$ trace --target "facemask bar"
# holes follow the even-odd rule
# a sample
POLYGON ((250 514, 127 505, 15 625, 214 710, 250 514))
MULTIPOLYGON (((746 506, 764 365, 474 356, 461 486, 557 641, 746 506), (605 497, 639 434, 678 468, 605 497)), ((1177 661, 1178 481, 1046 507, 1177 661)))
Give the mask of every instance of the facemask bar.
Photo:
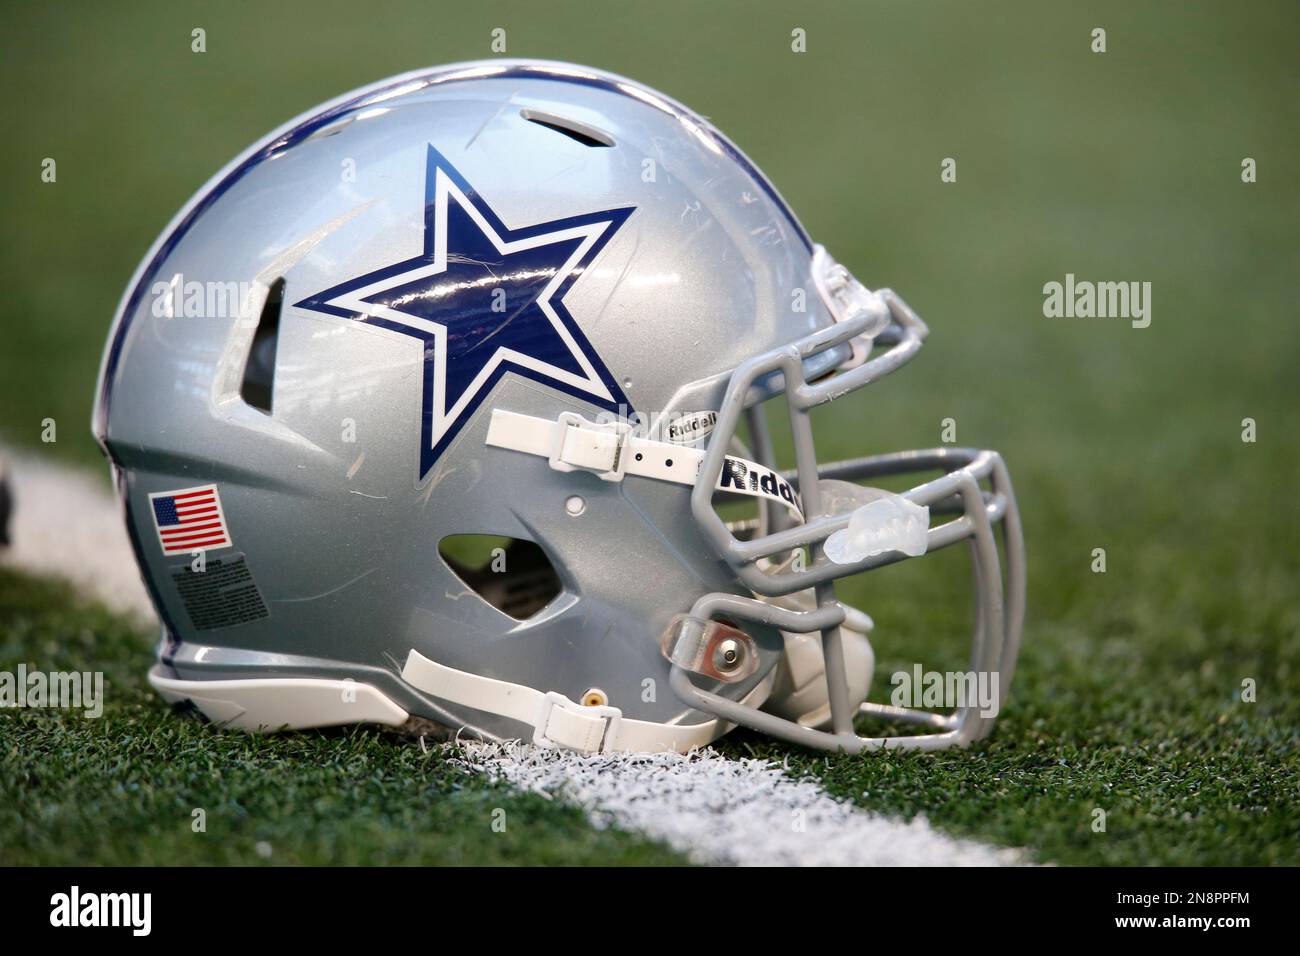
POLYGON ((852 481, 938 469, 946 474, 912 488, 902 496, 937 513, 961 515, 927 531, 927 552, 969 540, 977 599, 977 621, 972 643, 971 669, 977 674, 997 672, 999 709, 1007 694, 1015 666, 1024 614, 1024 566, 1022 533, 1008 472, 996 452, 947 448, 882 455, 818 466, 809 413, 814 407, 842 397, 894 371, 917 353, 928 331, 923 321, 890 289, 871 294, 840 270, 837 277, 848 295, 828 294, 824 277, 827 257, 813 261, 819 288, 837 323, 790 345, 759 355, 738 367, 731 378, 691 499, 692 511, 705 536, 732 567, 743 584, 758 595, 777 597, 811 589, 817 606, 810 610, 797 610, 749 597, 718 593, 702 596, 693 607, 686 628, 724 616, 731 621, 749 621, 799 633, 821 632, 833 731, 816 730, 699 689, 685 669, 674 663, 669 679, 674 692, 687 704, 726 720, 810 747, 851 752, 884 748, 935 750, 979 740, 991 730, 995 715, 984 716, 975 704, 947 714, 870 704, 858 706, 849 699, 840 632, 846 612, 835 596, 834 580, 905 559, 897 550, 845 564, 831 563, 822 550, 827 536, 849 525, 851 513, 831 514, 823 507, 821 480, 852 481), (786 516, 770 515, 768 533, 744 541, 736 538, 715 511, 712 498, 729 442, 745 414, 758 458, 771 462, 771 443, 760 415, 754 413, 756 382, 770 383, 779 374, 787 401, 796 460, 793 476, 803 501, 805 522, 792 524, 786 516), (936 728, 938 733, 891 737, 864 737, 854 733, 853 718, 860 711, 877 717, 936 728), (856 357, 842 370, 811 383, 805 380, 804 361, 815 354, 849 343, 856 357), (801 547, 810 548, 808 567, 771 572, 771 563, 801 547), (1001 525, 1008 575, 1006 595, 993 524, 1001 525), (867 358, 873 343, 890 346, 875 358, 867 358))

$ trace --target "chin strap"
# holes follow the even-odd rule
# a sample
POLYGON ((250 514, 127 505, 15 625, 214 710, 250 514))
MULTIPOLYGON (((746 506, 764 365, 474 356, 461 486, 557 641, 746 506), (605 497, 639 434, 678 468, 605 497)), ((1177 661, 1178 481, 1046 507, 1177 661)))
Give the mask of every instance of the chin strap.
MULTIPOLYGON (((547 458, 551 468, 560 471, 588 471, 607 481, 622 481, 627 474, 690 486, 696 485, 705 450, 639 437, 627 423, 594 423, 573 412, 565 412, 553 421, 500 409, 493 410, 485 444, 547 458)), ((770 468, 742 457, 727 454, 715 487, 721 491, 758 497, 782 504, 802 523, 803 517, 800 499, 791 484, 770 468)))
MULTIPOLYGON (((462 671, 434 662, 412 648, 401 674, 405 681, 433 698, 518 721, 534 728, 533 743, 545 747, 570 749, 584 753, 685 751, 711 743, 735 725, 714 720, 692 725, 667 724, 624 718, 618 707, 581 705, 556 692, 543 692, 530 687, 462 671)), ((742 703, 760 705, 771 686, 772 674, 749 693, 742 703)))

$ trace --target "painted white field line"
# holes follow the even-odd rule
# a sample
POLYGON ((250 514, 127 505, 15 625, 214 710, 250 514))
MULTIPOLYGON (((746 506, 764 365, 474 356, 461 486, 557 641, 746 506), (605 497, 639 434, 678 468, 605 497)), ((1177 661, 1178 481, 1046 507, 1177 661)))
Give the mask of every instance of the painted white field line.
POLYGON ((827 795, 812 780, 796 780, 785 774, 779 764, 757 759, 728 759, 709 749, 686 755, 583 755, 517 744, 488 744, 462 743, 469 766, 522 789, 580 805, 597 828, 613 825, 660 839, 698 863, 741 865, 887 866, 983 866, 1022 865, 1028 862, 1022 852, 954 838, 933 829, 922 817, 905 822, 865 812, 827 795))
MULTIPOLYGON (((932 829, 922 817, 906 823, 862 811, 828 796, 814 782, 789 778, 776 763, 753 759, 731 760, 709 749, 689 755, 582 755, 511 744, 499 745, 465 743, 468 767, 506 781, 518 788, 582 806, 595 827, 616 826, 660 839, 697 862, 748 865, 1011 865, 1027 862, 1021 852, 955 839, 932 829)), ((63 576, 113 609, 152 622, 156 618, 137 571, 116 498, 105 477, 45 462, 35 455, 0 449, 9 466, 15 510, 11 520, 11 548, 0 559, 37 573, 63 576)))
POLYGON ((116 612, 133 615, 144 622, 155 622, 156 616, 139 575, 118 503, 111 490, 106 467, 98 472, 75 470, 42 460, 38 455, 0 447, 0 457, 7 463, 13 496, 9 549, 0 551, 0 559, 36 573, 68 578, 81 591, 97 599, 116 612))

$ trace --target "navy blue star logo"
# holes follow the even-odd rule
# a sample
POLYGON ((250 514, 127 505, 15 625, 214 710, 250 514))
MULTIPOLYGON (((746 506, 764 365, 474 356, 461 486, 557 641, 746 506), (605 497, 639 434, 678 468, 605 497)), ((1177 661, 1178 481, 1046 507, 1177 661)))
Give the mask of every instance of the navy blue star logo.
POLYGON ((362 322, 416 338, 424 347, 422 431, 419 477, 423 479, 500 378, 509 371, 583 399, 614 413, 631 414, 630 402, 565 307, 563 297, 634 210, 629 206, 513 229, 508 228, 452 165, 430 145, 427 154, 424 249, 420 255, 324 290, 296 303, 297 307, 362 322))

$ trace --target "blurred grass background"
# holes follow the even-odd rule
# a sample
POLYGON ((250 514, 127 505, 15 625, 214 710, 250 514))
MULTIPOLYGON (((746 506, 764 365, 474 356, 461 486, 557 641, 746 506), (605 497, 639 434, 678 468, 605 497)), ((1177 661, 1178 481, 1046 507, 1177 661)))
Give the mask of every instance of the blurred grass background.
MULTIPOLYGON (((888 381, 820 417, 822 457, 938 444, 941 419, 956 418, 959 442, 1002 450, 1020 493, 1031 562, 1029 626, 1012 706, 982 765, 953 754, 931 762, 807 763, 854 799, 1007 842, 1037 842, 1051 858, 1084 862, 1297 862, 1296 755, 1300 674, 1297 452, 1300 85, 1300 4, 1285 2, 894 3, 566 2, 374 3, 10 4, 0 42, 8 144, 0 153, 3 297, 0 301, 0 439, 36 446, 43 417, 58 420, 58 444, 38 448, 71 462, 97 463, 87 425, 98 358, 117 300, 139 259, 176 209, 222 164, 273 126, 329 97, 384 76, 435 63, 490 57, 490 30, 506 28, 509 55, 573 60, 632 76, 706 113, 766 171, 816 237, 868 284, 897 288, 932 326, 920 359, 888 381), (1069 273, 1081 279, 1151 281, 1153 324, 1138 331, 1123 320, 1045 319, 1042 286, 1069 273), (1130 806, 1131 839, 1096 841, 1086 811, 1109 799, 1130 806), (1243 676, 1259 681, 1259 704, 1234 700, 1243 676), (39 181, 44 156, 58 160, 58 184, 39 181), (1107 548, 1108 574, 1088 572, 1095 547, 1107 548), (958 182, 940 183, 942 158, 957 159, 958 182), (1106 28, 1108 52, 1090 53, 1092 28, 1106 28), (790 52, 791 28, 807 30, 807 53, 790 52), (1258 183, 1241 183, 1242 158, 1258 161, 1258 183), (207 53, 190 53, 192 28, 207 30, 207 53), (1258 443, 1240 441, 1242 418, 1258 421, 1258 443), (1061 777, 1084 756, 1087 773, 1061 777)), ((928 561, 902 566, 847 588, 877 618, 881 675, 933 651, 936 665, 962 666, 956 641, 969 608, 941 600, 967 580, 956 558, 943 557, 954 577, 938 582, 928 561)))

